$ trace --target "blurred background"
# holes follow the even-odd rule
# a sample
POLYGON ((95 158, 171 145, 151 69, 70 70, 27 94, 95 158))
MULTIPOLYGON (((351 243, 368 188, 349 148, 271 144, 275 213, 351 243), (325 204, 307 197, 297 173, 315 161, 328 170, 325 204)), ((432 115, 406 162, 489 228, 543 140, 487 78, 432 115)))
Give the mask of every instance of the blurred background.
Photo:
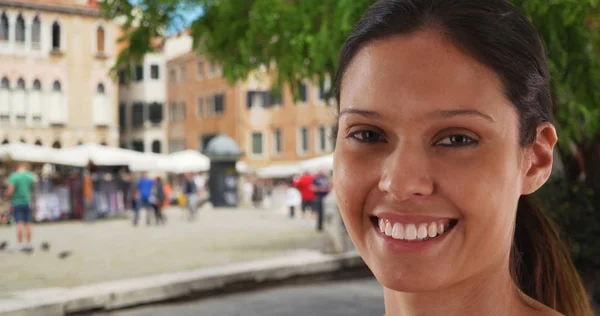
MULTIPOLYGON (((357 258, 340 219, 330 181, 337 105, 331 88, 338 55, 347 34, 373 0, 253 0, 231 1, 187 0, 1 0, 0 5, 0 195, 3 199, 8 177, 20 161, 27 163, 38 179, 32 202, 34 220, 32 250, 17 247, 10 203, 0 198, 0 312, 28 308, 41 300, 61 301, 61 313, 134 308, 114 315, 238 315, 299 315, 307 312, 330 315, 383 314, 382 290, 357 258), (254 275, 237 281, 277 279, 278 288, 239 293, 222 285, 200 289, 191 283, 207 284, 200 275, 233 279, 241 271, 254 275), (88 296, 135 292, 136 298, 101 300, 91 305, 64 303, 85 288, 88 296), (146 304, 196 298, 201 294, 212 298, 164 306, 139 307, 146 304), (182 293, 161 289, 159 295, 149 290, 191 282, 182 293), (294 267, 283 282, 276 269, 294 267), (183 276, 183 271, 201 273, 183 276), (335 262, 335 270, 325 265, 335 262)), ((600 215, 600 76, 598 23, 600 19, 597 1, 512 0, 537 26, 546 44, 557 107, 555 117, 560 137, 551 181, 536 195, 552 212, 592 297, 600 302, 600 215)))

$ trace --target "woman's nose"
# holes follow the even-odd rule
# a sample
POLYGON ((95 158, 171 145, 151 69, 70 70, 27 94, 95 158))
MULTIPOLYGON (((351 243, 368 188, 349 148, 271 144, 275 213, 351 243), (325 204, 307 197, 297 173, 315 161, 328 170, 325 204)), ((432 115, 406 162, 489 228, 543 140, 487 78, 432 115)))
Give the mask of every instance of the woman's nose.
POLYGON ((397 201, 404 201, 411 198, 429 196, 434 192, 435 185, 431 174, 430 159, 425 149, 421 146, 402 145, 395 149, 385 161, 381 173, 379 185, 379 189, 393 197, 397 201))

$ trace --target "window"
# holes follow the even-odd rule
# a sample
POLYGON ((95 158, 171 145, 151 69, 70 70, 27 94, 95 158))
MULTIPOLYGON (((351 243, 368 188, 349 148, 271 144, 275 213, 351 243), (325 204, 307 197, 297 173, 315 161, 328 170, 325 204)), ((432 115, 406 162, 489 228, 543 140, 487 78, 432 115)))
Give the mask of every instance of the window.
POLYGON ((10 82, 5 76, 0 83, 0 88, 4 90, 9 90, 10 88, 10 82))
POLYGON ((282 151, 282 139, 281 130, 279 129, 275 129, 273 133, 273 153, 276 154, 280 154, 282 151))
POLYGON ((326 130, 324 126, 320 126, 319 128, 318 126, 318 144, 317 148, 316 148, 318 152, 325 152, 327 149, 327 141, 326 130))
POLYGON ((37 79, 35 79, 33 83, 33 90, 36 91, 41 91, 41 82, 37 79))
POLYGON ((208 116, 214 115, 215 113, 215 100, 214 96, 210 96, 206 98, 206 103, 205 114, 208 116))
POLYGON ((118 73, 118 79, 119 85, 124 85, 126 81, 125 75, 125 71, 123 70, 119 70, 118 73))
POLYGON ((298 132, 298 135, 297 150, 299 154, 303 154, 308 152, 309 146, 308 141, 309 143, 308 136, 308 128, 305 127, 301 127, 298 132))
POLYGON ((203 97, 199 97, 198 99, 196 115, 198 117, 203 117, 204 115, 204 99, 203 97))
POLYGON ((185 80, 185 66, 181 66, 179 70, 179 80, 180 82, 184 82, 185 80))
POLYGON ((253 132, 252 135, 252 154, 255 155, 262 155, 263 153, 263 136, 262 132, 253 132))
POLYGON ((97 49, 98 54, 104 54, 105 52, 105 32, 103 27, 99 25, 96 31, 97 49))
POLYGON ((133 140, 132 143, 132 150, 140 152, 144 152, 144 142, 141 140, 133 140))
POLYGON ((218 135, 219 134, 213 133, 215 134, 205 134, 201 136, 201 140, 200 141, 201 143, 200 150, 203 150, 202 151, 206 149, 209 143, 212 139, 218 135))
POLYGON ((162 123, 163 119, 163 105, 164 104, 155 102, 149 105, 149 118, 150 122, 154 124, 158 124, 162 123))
POLYGON ((8 19, 4 11, 0 17, 0 41, 8 41, 9 39, 9 24, 8 19))
POLYGON ((170 69, 169 72, 169 79, 170 83, 175 83, 176 81, 176 69, 170 69))
POLYGON ((126 111, 126 104, 124 103, 120 103, 119 106, 119 127, 121 130, 125 130, 126 128, 126 122, 127 118, 126 111))
POLYGON ((25 90, 25 83, 23 79, 21 78, 19 78, 17 82, 17 90, 25 90))
POLYGON ((197 62, 197 74, 198 78, 202 78, 204 75, 204 62, 201 60, 197 62))
POLYGON ((133 128, 137 128, 142 126, 145 120, 144 109, 144 104, 141 102, 135 102, 137 103, 133 103, 132 110, 132 126, 133 128))
POLYGON ((301 102, 306 102, 307 100, 307 86, 305 83, 301 82, 299 85, 299 98, 301 102))
POLYGON ((185 139, 171 139, 169 142, 169 151, 170 153, 177 152, 185 150, 185 139))
POLYGON ((40 141, 39 139, 35 141, 34 145, 38 146, 42 146, 42 144, 41 139, 40 141))
POLYGON ((209 75, 212 76, 215 74, 215 70, 216 68, 215 63, 214 61, 210 61, 209 64, 209 75))
POLYGON ((161 153, 161 142, 158 140, 154 140, 152 143, 151 147, 152 147, 151 149, 153 153, 161 153))
POLYGON ((185 109, 186 107, 184 102, 179 102, 181 103, 172 103, 169 107, 169 115, 170 121, 181 121, 185 120, 185 109))
POLYGON ((265 108, 273 107, 275 105, 281 105, 281 96, 270 91, 247 91, 247 107, 250 108, 257 106, 265 108))
POLYGON ((155 64, 154 64, 150 66, 151 74, 151 79, 159 79, 159 66, 155 64))
POLYGON ((222 114, 224 111, 225 104, 224 103, 225 99, 225 95, 223 94, 218 94, 214 96, 214 113, 217 114, 222 114))
POLYGON ((53 87, 53 91, 56 92, 61 92, 61 85, 59 81, 57 79, 55 82, 54 80, 53 87))
POLYGON ((38 16, 36 16, 33 21, 32 24, 32 28, 31 32, 32 32, 31 36, 32 48, 36 49, 40 49, 41 47, 41 24, 40 20, 38 16))
POLYGON ((52 49, 55 51, 59 51, 61 47, 61 28, 58 22, 59 21, 55 21, 52 26, 52 49))
POLYGON ((135 70, 135 80, 138 81, 138 82, 143 80, 144 74, 144 70, 143 65, 136 65, 135 70))
POLYGON ((25 42, 25 22, 21 14, 19 14, 16 20, 15 37, 16 42, 19 43, 24 44, 25 42))
POLYGON ((105 94, 105 88, 103 84, 101 83, 100 82, 97 86, 97 94, 105 94))

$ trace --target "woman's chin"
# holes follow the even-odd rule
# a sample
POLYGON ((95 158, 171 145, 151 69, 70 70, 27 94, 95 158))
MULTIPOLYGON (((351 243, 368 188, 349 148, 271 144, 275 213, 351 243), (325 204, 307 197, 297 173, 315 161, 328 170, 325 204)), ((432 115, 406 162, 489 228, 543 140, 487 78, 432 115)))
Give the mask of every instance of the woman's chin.
POLYGON ((387 289, 399 292, 417 293, 430 292, 434 292, 445 287, 447 280, 441 276, 425 271, 413 271, 404 270, 404 272, 397 271, 400 269, 390 267, 387 269, 384 268, 380 269, 371 269, 379 283, 387 289))

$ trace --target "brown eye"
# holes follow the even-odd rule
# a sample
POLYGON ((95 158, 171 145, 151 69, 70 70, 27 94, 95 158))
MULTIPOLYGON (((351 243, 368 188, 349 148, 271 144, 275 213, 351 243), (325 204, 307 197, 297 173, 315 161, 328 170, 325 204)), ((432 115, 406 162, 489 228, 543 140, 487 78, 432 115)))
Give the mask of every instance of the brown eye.
POLYGON ((380 133, 370 130, 364 130, 360 131, 354 132, 349 136, 352 138, 360 142, 369 143, 374 143, 379 142, 383 140, 383 138, 380 133))
POLYGON ((439 146, 456 147, 460 147, 469 146, 477 144, 477 141, 470 137, 465 135, 459 134, 455 135, 452 135, 444 138, 436 143, 435 145, 439 146))

